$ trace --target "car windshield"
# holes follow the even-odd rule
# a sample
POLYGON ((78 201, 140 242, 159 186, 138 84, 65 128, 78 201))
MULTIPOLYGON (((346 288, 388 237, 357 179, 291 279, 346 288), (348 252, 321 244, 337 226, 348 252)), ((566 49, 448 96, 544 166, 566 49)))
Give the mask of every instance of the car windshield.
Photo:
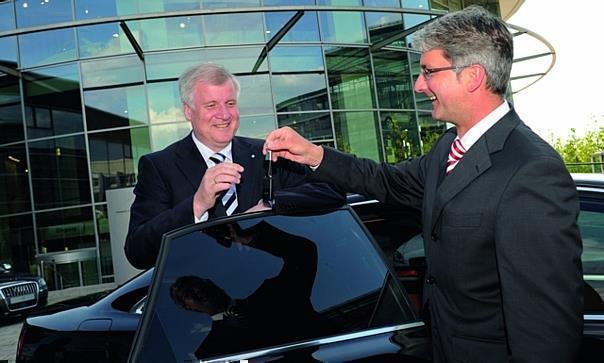
POLYGON ((137 334, 131 358, 135 361, 180 361, 212 358, 265 348, 305 341, 310 343, 324 337, 381 327, 394 326, 416 319, 406 297, 390 273, 370 236, 349 207, 338 210, 318 215, 278 216, 266 213, 227 219, 226 223, 212 222, 187 228, 165 238, 142 323, 137 334))

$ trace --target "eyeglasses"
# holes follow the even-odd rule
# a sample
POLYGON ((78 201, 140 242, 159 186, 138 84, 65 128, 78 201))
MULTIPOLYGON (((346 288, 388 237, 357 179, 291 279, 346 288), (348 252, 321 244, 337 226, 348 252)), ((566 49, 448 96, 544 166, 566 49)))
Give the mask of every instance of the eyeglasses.
POLYGON ((423 67, 421 68, 420 73, 426 80, 430 80, 433 74, 438 72, 450 70, 454 70, 463 69, 468 67, 472 65, 466 65, 464 66, 453 66, 434 68, 427 68, 423 67))

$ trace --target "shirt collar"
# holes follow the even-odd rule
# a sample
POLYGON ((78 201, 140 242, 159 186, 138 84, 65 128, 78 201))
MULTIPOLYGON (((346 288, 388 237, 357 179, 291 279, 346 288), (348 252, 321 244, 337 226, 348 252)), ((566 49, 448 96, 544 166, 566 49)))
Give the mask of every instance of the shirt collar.
MULTIPOLYGON (((215 164, 208 159, 216 153, 196 138, 194 133, 192 132, 192 138, 197 148, 208 166, 209 168, 215 164)), ((219 151, 222 154, 230 161, 233 161, 232 156, 232 140, 225 148, 219 151)))
POLYGON ((503 101, 503 103, 491 112, 466 132, 460 140, 465 150, 469 150, 472 145, 497 122, 511 109, 507 101, 503 101))

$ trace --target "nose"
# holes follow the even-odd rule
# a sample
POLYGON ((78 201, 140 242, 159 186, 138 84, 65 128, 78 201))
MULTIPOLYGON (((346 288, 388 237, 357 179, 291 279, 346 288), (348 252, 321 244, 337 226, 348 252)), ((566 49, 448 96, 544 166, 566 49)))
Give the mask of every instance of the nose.
POLYGON ((414 91, 418 93, 420 93, 424 92, 427 88, 426 82, 425 78, 422 73, 420 73, 417 78, 414 85, 414 91))
POLYGON ((232 117, 231 113, 229 109, 226 105, 218 105, 216 109, 215 117, 224 120, 228 120, 232 117))

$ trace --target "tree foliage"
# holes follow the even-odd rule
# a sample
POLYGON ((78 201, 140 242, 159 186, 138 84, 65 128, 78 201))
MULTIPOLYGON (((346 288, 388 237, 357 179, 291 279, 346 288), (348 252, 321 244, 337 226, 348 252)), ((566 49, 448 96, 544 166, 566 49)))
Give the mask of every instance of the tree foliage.
POLYGON ((594 160, 594 154, 604 152, 604 126, 601 126, 587 132, 581 137, 577 134, 576 129, 572 128, 568 138, 564 140, 558 137, 553 143, 553 146, 562 157, 570 172, 581 172, 585 173, 598 172, 602 172, 602 154, 598 159, 594 160), (593 164, 594 161, 599 161, 601 164, 593 164))

